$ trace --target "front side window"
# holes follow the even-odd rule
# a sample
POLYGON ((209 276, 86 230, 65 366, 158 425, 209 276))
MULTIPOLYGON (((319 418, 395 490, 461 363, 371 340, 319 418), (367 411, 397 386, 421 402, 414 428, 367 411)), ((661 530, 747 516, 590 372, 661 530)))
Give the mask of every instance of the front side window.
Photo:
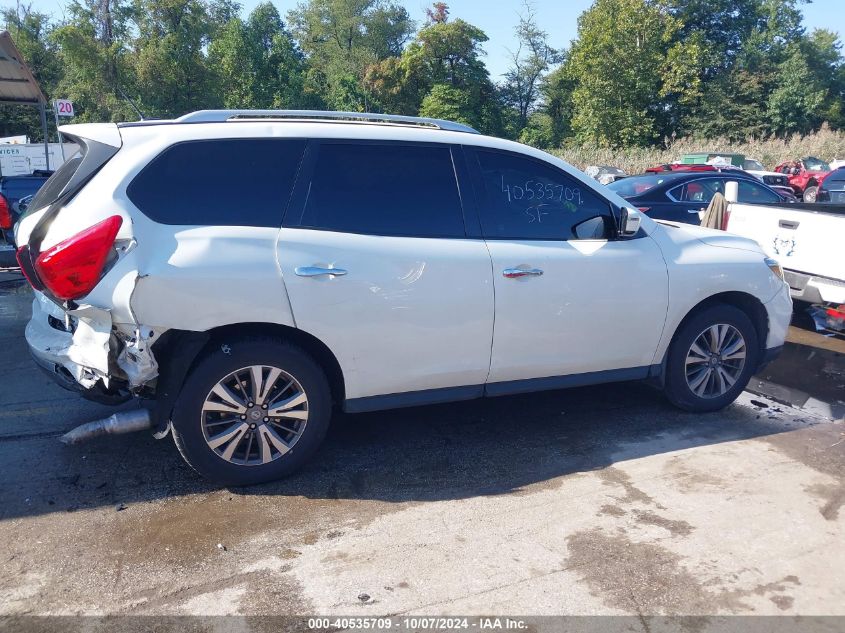
POLYGON ((558 169, 541 161, 509 153, 476 149, 484 189, 480 211, 482 228, 485 238, 492 239, 570 240, 587 239, 607 239, 612 235, 614 223, 609 203, 598 195, 590 188, 558 169))
POLYGON ((297 139, 218 139, 184 142, 169 147, 150 162, 128 186, 126 195, 147 217, 159 223, 173 225, 239 226, 278 227, 289 199, 306 141, 297 139))
POLYGON ((465 237, 462 209, 450 148, 444 146, 395 144, 337 143, 323 142, 319 148, 301 222, 302 227, 344 232, 393 236, 428 237, 465 237))

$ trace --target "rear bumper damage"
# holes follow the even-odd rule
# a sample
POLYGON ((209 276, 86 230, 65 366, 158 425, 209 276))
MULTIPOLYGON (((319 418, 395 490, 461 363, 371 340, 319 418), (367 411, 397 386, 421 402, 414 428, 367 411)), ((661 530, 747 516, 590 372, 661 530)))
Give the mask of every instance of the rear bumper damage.
POLYGON ((37 364, 48 373, 63 387, 80 392, 85 397, 100 402, 114 404, 127 400, 149 388, 158 376, 158 365, 151 351, 151 338, 156 335, 152 329, 131 325, 114 324, 109 311, 89 305, 83 305, 65 312, 41 293, 35 292, 32 317, 26 328, 25 335, 31 353, 37 364))

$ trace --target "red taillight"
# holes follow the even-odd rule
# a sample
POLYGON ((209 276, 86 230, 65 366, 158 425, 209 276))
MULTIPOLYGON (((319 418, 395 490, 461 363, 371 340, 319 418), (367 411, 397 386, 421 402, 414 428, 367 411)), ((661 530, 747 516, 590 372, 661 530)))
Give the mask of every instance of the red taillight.
POLYGON ((4 196, 0 193, 0 229, 7 230, 12 228, 12 220, 11 211, 8 202, 4 196))
POLYGON ((40 254, 37 258, 34 265, 37 275, 46 288, 57 298, 65 300, 76 299, 89 293, 99 281, 102 271, 122 223, 122 216, 113 216, 57 244, 40 254))
POLYGON ((647 213, 650 211, 650 207, 638 207, 639 211, 644 212, 642 213, 647 213))

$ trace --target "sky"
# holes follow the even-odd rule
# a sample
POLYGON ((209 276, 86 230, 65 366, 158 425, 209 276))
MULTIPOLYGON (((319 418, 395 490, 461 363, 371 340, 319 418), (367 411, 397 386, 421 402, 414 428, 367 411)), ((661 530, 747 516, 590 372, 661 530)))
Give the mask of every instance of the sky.
MULTIPOLYGON (((515 50, 514 26, 522 9, 522 0, 448 0, 451 18, 461 18, 485 31, 489 38, 484 47, 487 54, 486 61, 492 77, 497 80, 506 70, 509 64, 509 50, 515 50)), ((551 44, 558 48, 566 48, 577 33, 577 17, 592 4, 592 0, 532 0, 538 22, 549 34, 551 44)), ((814 0, 804 7, 804 21, 806 29, 825 28, 838 33, 841 40, 845 31, 845 0, 814 0)), ((24 3, 31 1, 34 9, 59 16, 63 14, 64 0, 20 0, 24 3)), ((401 0, 418 24, 422 24, 425 17, 425 8, 432 4, 424 0, 401 0)), ((283 16, 297 4, 297 0, 272 0, 283 16)), ((246 14, 262 0, 240 0, 246 14)), ((0 0, 0 5, 11 4, 16 0, 0 0)))

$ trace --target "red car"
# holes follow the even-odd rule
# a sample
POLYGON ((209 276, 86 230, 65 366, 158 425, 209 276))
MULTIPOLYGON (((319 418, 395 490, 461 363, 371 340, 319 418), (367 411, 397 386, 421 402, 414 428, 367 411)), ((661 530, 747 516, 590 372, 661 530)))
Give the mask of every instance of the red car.
POLYGON ((797 196, 801 198, 806 202, 812 203, 816 201, 819 186, 831 172, 829 165, 825 162, 813 157, 806 157, 800 160, 783 163, 776 167, 775 171, 787 175, 791 186, 797 196))

